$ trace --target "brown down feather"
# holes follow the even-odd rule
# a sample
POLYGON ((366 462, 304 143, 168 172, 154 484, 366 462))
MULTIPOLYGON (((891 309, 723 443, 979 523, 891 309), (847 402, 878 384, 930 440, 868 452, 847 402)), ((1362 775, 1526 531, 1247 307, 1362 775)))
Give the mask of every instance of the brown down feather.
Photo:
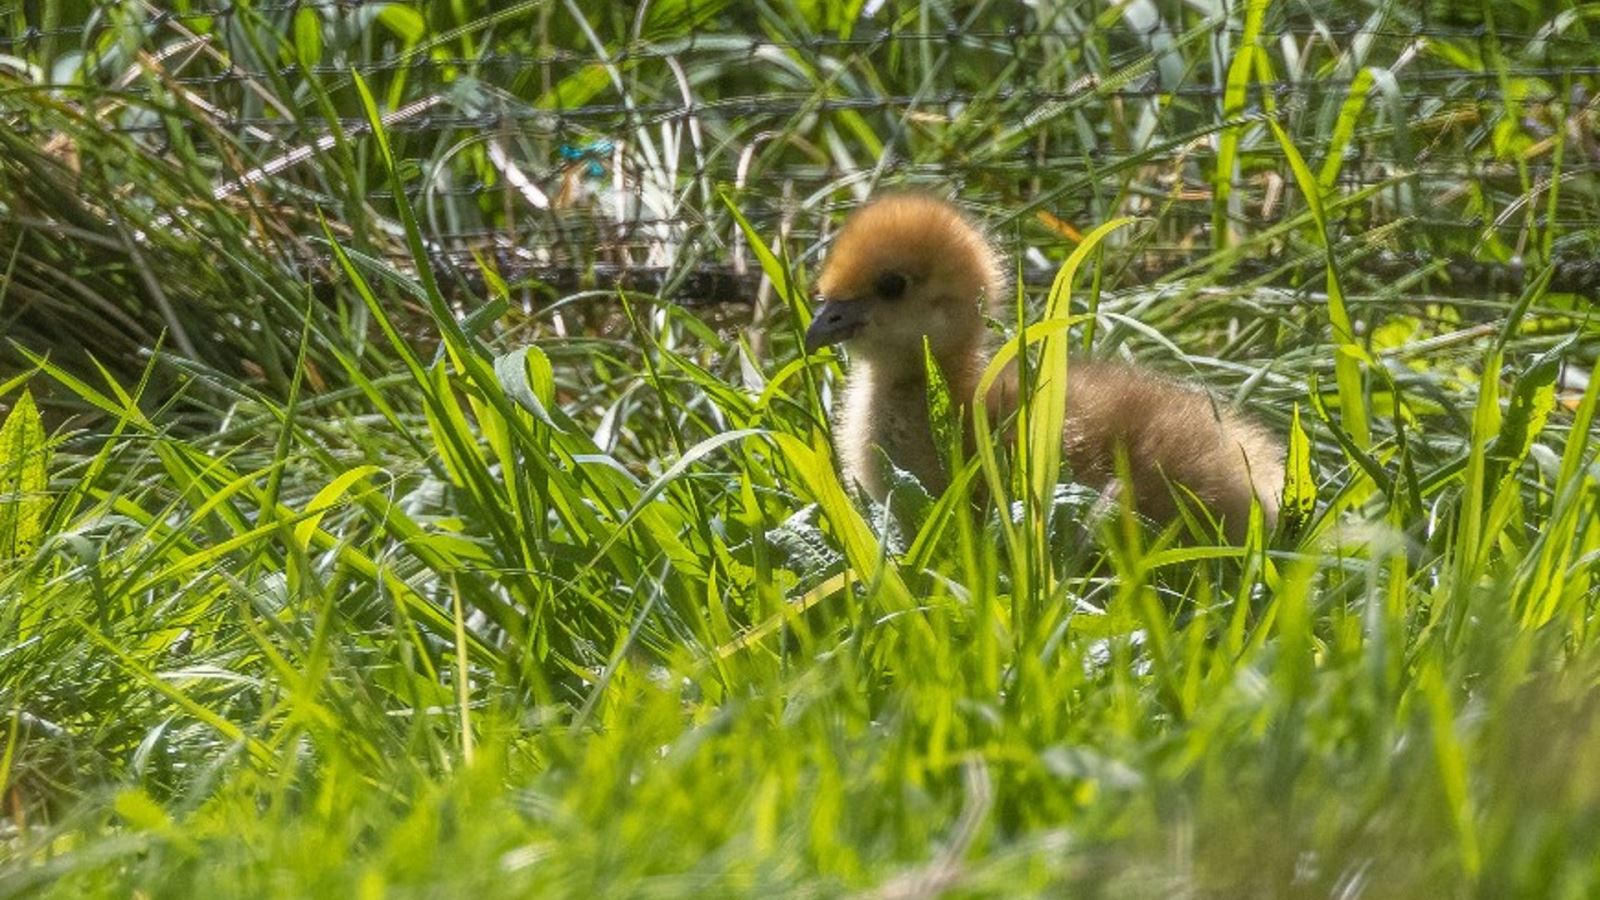
MULTIPOLYGON (((975 225, 951 204, 925 194, 903 193, 877 198, 850 215, 829 251, 816 284, 824 305, 808 339, 818 336, 826 309, 851 323, 849 332, 820 336, 819 343, 842 339, 850 355, 850 370, 834 430, 843 473, 880 501, 887 486, 877 449, 937 493, 947 482, 929 427, 923 347, 924 335, 956 401, 970 401, 991 354, 984 313, 1003 317, 1008 305, 1001 259, 975 225)), ((1265 428, 1218 403, 1207 391, 1130 364, 1074 359, 1069 364, 1063 455, 1076 481, 1104 490, 1114 483, 1117 448, 1126 451, 1136 509, 1155 520, 1168 521, 1177 513, 1175 496, 1191 492, 1222 520, 1227 534, 1238 540, 1247 522, 1252 496, 1260 502, 1269 529, 1276 521, 1283 484, 1283 446, 1265 428)), ((987 399, 991 423, 1006 421, 1015 408, 1016 372, 1006 371, 987 399)))

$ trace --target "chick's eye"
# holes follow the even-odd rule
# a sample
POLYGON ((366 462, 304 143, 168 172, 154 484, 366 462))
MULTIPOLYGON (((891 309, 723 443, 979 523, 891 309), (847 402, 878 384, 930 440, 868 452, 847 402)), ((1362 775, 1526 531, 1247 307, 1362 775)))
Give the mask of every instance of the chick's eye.
POLYGON ((891 272, 880 275, 875 284, 875 290, 880 297, 891 300, 898 299, 903 295, 907 286, 907 280, 905 276, 899 273, 891 272))

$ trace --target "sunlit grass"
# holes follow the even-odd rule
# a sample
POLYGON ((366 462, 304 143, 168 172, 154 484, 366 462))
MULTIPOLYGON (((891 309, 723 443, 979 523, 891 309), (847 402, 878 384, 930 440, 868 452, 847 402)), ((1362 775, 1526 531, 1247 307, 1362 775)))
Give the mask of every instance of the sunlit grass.
MULTIPOLYGON (((371 126, 311 161, 276 210, 204 200, 222 157, 205 141, 142 155, 95 126, 93 90, 70 102, 31 85, 12 95, 49 101, 29 114, 76 141, 84 180, 3 128, 0 321, 17 322, 0 377, 0 843, 0 893, 297 896, 930 894, 1588 896, 1600 882, 1600 783, 1583 763, 1600 752, 1594 598, 1600 542, 1594 331, 1581 303, 1534 273, 1519 297, 1471 298, 1363 279, 1354 261, 1381 241, 1459 243, 1404 221, 1368 235, 1342 218, 1414 182, 1344 190, 1338 178, 1349 147, 1411 140, 1389 93, 1392 60, 1325 59, 1329 72, 1356 65, 1352 92, 1265 122, 1243 100, 1287 63, 1260 37, 1275 9, 1251 3, 1228 40, 1264 41, 1216 62, 1227 95, 1104 168, 1073 140, 1080 128, 1126 142, 1141 106, 1102 97, 1030 111, 971 103, 935 125, 881 120, 858 110, 797 120, 751 155, 755 180, 714 184, 690 167, 649 171, 767 276, 772 314, 733 329, 635 292, 584 292, 524 311, 540 286, 503 281, 486 257, 481 295, 464 295, 429 247, 436 221, 505 225, 470 200, 406 200, 419 164, 504 173, 477 144, 452 156, 377 120, 412 96, 403 78, 300 72, 273 89, 312 128, 371 126), (1025 296, 1001 331, 1039 367, 1084 343, 1202 381, 1295 438, 1290 483, 1306 516, 1233 547, 1092 512, 1094 498, 1059 487, 1047 440, 981 448, 941 497, 900 484, 893 513, 861 503, 836 477, 826 424, 841 361, 797 353, 817 232, 831 211, 814 199, 793 231, 772 217, 762 168, 824 146, 841 168, 870 166, 885 147, 952 166, 967 141, 974 182, 1008 251, 1036 243, 1065 274, 1050 298, 1025 296), (1143 166, 1204 134, 1226 146, 1201 174, 1215 247, 1158 291, 1118 281, 1126 256, 1182 232, 1175 198, 1139 205, 1143 166), (1024 196, 984 166, 1042 136, 1081 150, 1080 165, 1024 196), (1030 213, 1084 190, 1081 253, 1047 243, 1030 213), (1272 159, 1287 189, 1280 219, 1252 224, 1242 200, 1272 159), (1284 268, 1254 283, 1229 273, 1239 259, 1288 247, 1284 268), (304 246, 324 255, 315 290, 289 263, 304 246)), ((851 21, 847 4, 776 5, 756 21, 793 45, 767 88, 856 97, 975 77, 935 43, 840 62, 810 38, 851 21)), ((446 3, 337 49, 490 52, 509 21, 570 49, 615 39, 600 3, 467 15, 446 3)), ((1103 91, 1172 62, 1084 10, 1070 14, 1094 36, 1043 79, 1067 82, 1098 70, 1103 91)), ((1501 123, 1491 143, 1558 167, 1529 208, 1594 210, 1592 185, 1560 177, 1564 149, 1538 148, 1501 123)), ((639 25, 655 42, 734 22, 717 5, 655 3, 639 25)), ((517 90, 580 104, 628 82, 624 67, 517 90)), ((1447 35, 1438 55, 1518 76, 1507 37, 1493 54, 1447 35)), ((1188 67, 1211 66, 1203 15, 1164 34, 1188 67)), ((764 84, 735 65, 706 65, 694 83, 711 98, 764 84)), ((1030 408, 1034 437, 1058 431, 1059 383, 1047 380, 1030 408)), ((299 10, 291 49, 302 64, 334 50, 299 10)), ((909 4, 897 24, 942 29, 952 10, 909 4)), ((1485 154, 1487 136, 1439 127, 1429 139, 1485 154)), ((723 126, 707 122, 699 153, 728 153, 723 126)), ((844 177, 820 195, 846 206, 856 186, 844 177)), ((1488 211, 1506 198, 1463 186, 1488 211)))

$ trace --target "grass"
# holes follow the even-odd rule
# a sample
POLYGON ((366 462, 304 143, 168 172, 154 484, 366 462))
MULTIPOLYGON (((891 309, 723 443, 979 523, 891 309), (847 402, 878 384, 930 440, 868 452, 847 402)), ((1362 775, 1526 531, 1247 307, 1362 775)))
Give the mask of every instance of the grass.
MULTIPOLYGON (((637 15, 578 1, 516 5, 257 6, 157 21, 133 3, 90 12, 74 2, 0 9, 11 33, 44 23, 41 39, 0 49, 0 319, 8 337, 0 370, 0 894, 195 896, 720 895, 1591 896, 1600 884, 1599 706, 1596 333, 1586 297, 1552 288, 1552 264, 1597 246, 1593 82, 1585 11, 1309 4, 1066 6, 1047 24, 1006 4, 891 3, 859 22, 860 4, 656 2, 637 15), (798 354, 808 275, 830 228, 872 185, 956 181, 1022 267, 1064 272, 1057 289, 1019 293, 1016 321, 997 325, 1037 365, 1083 343, 1202 381, 1292 437, 1298 523, 1233 547, 1092 515, 1082 493, 1058 485, 1049 451, 986 446, 941 497, 901 484, 894 518, 853 498, 836 478, 826 424, 842 361, 798 354), (695 269, 735 260, 765 277, 753 313, 695 310, 634 289, 552 287, 526 265, 658 268, 667 295, 695 269), (1524 265, 1513 294, 1453 281, 1444 261, 1389 280, 1366 268, 1385 249, 1524 265), (331 133, 335 140, 241 189, 217 190, 331 133), (1183 264, 1145 287, 1136 262, 1176 254, 1183 264), (434 97, 433 122, 382 117, 434 97), (688 91, 700 112, 661 116, 688 91)), ((1031 427, 1050 430, 1048 381, 1031 427)))

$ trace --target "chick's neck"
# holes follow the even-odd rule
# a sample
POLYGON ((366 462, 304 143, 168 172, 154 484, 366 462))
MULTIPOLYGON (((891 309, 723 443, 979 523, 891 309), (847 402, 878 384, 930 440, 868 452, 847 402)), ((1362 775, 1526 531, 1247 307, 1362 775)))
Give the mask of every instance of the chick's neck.
MULTIPOLYGON (((877 392, 907 399, 914 397, 926 403, 927 371, 921 348, 914 352, 886 356, 870 354, 859 354, 856 364, 866 370, 867 380, 875 386, 877 392)), ((948 388, 952 400, 957 406, 969 404, 986 362, 986 355, 981 341, 973 341, 950 347, 934 348, 933 357, 948 388)))

